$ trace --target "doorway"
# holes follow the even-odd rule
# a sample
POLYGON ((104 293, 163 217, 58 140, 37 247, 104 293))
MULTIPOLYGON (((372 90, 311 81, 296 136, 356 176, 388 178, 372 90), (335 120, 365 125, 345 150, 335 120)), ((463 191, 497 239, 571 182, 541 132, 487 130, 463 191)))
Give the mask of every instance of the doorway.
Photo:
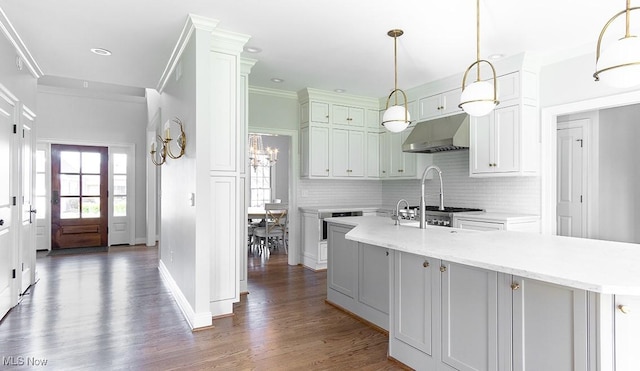
POLYGON ((52 144, 51 149, 51 157, 52 173, 51 184, 52 196, 51 219, 51 245, 52 249, 107 246, 108 232, 108 148, 104 147, 52 144))

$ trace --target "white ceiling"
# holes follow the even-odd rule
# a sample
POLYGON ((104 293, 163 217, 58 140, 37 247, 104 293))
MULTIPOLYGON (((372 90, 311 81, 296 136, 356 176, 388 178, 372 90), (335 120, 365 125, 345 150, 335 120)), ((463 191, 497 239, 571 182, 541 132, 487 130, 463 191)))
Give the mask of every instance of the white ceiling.
MULTIPOLYGON (((401 28, 406 32, 398 41, 398 62, 399 88, 407 89, 440 78, 459 73, 475 60, 475 0, 359 0, 68 0, 0 0, 0 5, 45 75, 135 87, 156 88, 189 13, 219 20, 218 28, 252 36, 247 45, 262 48, 261 54, 242 54, 258 60, 250 76, 250 85, 294 91, 307 87, 327 90, 344 89, 350 94, 383 97, 393 88, 393 40, 385 34, 392 28, 401 28), (90 48, 104 48, 114 52, 109 58, 90 53, 90 48), (280 85, 269 80, 274 77, 285 79, 280 85)), ((609 18, 625 8, 623 0, 481 0, 481 44, 482 58, 498 52, 508 56, 524 51, 538 52, 545 56, 559 55, 566 57, 593 52, 600 31, 609 18)))

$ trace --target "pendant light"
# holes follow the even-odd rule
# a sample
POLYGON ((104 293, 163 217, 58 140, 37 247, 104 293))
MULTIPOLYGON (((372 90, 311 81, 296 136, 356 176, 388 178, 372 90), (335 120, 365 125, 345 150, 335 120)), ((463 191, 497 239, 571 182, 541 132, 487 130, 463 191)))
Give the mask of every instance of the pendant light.
POLYGON ((382 125, 391 132, 401 132, 407 128, 410 123, 410 117, 407 105, 407 98, 405 92, 397 88, 397 37, 403 36, 403 31, 399 29, 395 29, 388 31, 387 35, 394 38, 394 89, 387 98, 386 109, 383 115, 382 125), (404 100, 404 105, 398 105, 398 94, 401 93, 404 100), (390 99, 395 96, 395 104, 389 108, 390 99))
POLYGON ((497 99, 497 82, 495 68, 489 61, 480 59, 480 0, 476 0, 477 7, 476 20, 476 61, 468 67, 464 74, 462 85, 461 103, 458 106, 471 116, 477 117, 484 116, 490 113, 499 103, 497 99), (493 82, 481 81, 480 69, 482 63, 487 63, 491 69, 493 76, 493 82), (468 74, 475 65, 477 68, 477 80, 468 86, 466 86, 466 82, 468 74))
POLYGON ((611 86, 621 88, 631 87, 640 84, 640 38, 630 34, 630 11, 640 9, 640 7, 630 7, 630 0, 626 0, 626 9, 613 16, 605 25, 600 34, 597 45, 596 56, 596 71, 593 75, 596 81, 602 81, 611 86), (601 54, 601 45, 603 37, 608 27, 622 14, 625 14, 625 35, 607 48, 601 54))

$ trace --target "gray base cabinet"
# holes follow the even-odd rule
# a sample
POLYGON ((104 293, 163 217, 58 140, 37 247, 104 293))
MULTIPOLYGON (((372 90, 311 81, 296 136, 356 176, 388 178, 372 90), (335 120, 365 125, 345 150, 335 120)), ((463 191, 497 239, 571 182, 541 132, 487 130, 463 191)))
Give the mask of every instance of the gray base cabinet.
POLYGON ((479 370, 531 371, 536 370, 595 370, 595 346, 588 342, 589 334, 595 331, 595 296, 584 291, 468 266, 395 251, 389 265, 391 277, 391 301, 389 345, 389 356, 417 370, 479 370))
POLYGON ((347 240, 344 236, 353 228, 329 222, 327 237, 328 256, 327 275, 327 300, 332 303, 354 314, 383 329, 388 330, 389 326, 389 283, 388 250, 380 247, 347 240))

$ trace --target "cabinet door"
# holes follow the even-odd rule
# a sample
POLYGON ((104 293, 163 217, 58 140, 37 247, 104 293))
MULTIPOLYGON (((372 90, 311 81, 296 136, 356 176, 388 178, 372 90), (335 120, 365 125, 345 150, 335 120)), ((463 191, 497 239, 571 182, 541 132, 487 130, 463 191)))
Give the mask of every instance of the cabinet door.
POLYGON ((512 106, 494 110, 494 131, 495 135, 494 142, 494 155, 493 159, 494 167, 494 172, 513 172, 519 170, 520 158, 520 135, 518 122, 519 112, 518 106, 512 106))
POLYGON ((440 113, 442 115, 446 115, 461 112, 463 111, 458 107, 459 103, 460 105, 461 89, 453 89, 455 90, 448 91, 442 94, 441 103, 442 101, 440 113))
POLYGON ((349 163, 348 176, 353 177, 363 177, 365 172, 365 139, 364 132, 360 131, 350 131, 348 138, 348 161, 349 163))
POLYGON ((303 127, 300 131, 300 137, 301 149, 300 147, 301 155, 301 166, 300 173, 301 177, 308 177, 310 168, 310 127, 303 127))
POLYGON ((368 129, 372 129, 372 131, 382 131, 381 123, 379 113, 379 111, 371 109, 366 110, 366 125, 368 129))
POLYGON ((358 301, 374 309, 388 315, 389 311, 389 253, 387 249, 377 246, 359 243, 359 276, 358 301))
POLYGON ((353 107, 349 107, 349 114, 348 121, 349 125, 356 127, 364 127, 365 119, 365 112, 363 108, 353 107))
POLYGON ((498 314, 497 305, 497 272, 477 268, 454 263, 442 262, 441 288, 442 322, 441 326, 442 336, 442 363, 460 371, 483 370, 497 370, 497 354, 498 329, 497 318, 498 314))
POLYGON ((332 129, 332 159, 331 174, 335 177, 345 177, 349 176, 349 131, 342 129, 332 129))
MULTIPOLYGON (((417 154, 405 152, 401 152, 403 159, 403 170, 404 168, 403 177, 416 177, 417 158, 417 154)), ((402 145, 410 134, 412 130, 406 130, 401 133, 400 151, 402 151, 402 145)))
POLYGON ((370 178, 380 178, 380 156, 381 152, 380 139, 383 134, 381 133, 367 132, 366 137, 367 141, 366 144, 366 176, 370 178))
POLYGON ((394 251, 393 303, 394 307, 393 330, 390 336, 411 346, 432 357, 434 356, 433 344, 434 340, 434 311, 438 303, 433 303, 436 279, 438 273, 439 261, 412 254, 394 251))
POLYGON ((309 148, 309 170, 310 176, 319 177, 327 177, 329 174, 329 127, 310 127, 309 148))
POLYGON ((321 102, 311 102, 311 121, 317 123, 329 123, 329 104, 321 102))
POLYGON ((405 176, 404 159, 404 154, 402 151, 403 136, 402 133, 390 133, 389 139, 390 159, 390 170, 389 177, 401 177, 405 176))
POLYGON ((615 298, 615 312, 614 316, 615 328, 615 357, 616 371, 627 371, 636 370, 640 364, 640 297, 636 296, 625 296, 617 295, 615 298), (621 310, 625 309, 626 313, 621 310))
POLYGON ((430 96, 419 100, 419 120, 423 120, 433 118, 439 116, 441 113, 442 107, 441 98, 441 94, 430 96))
POLYGON ((334 104, 332 107, 332 123, 335 125, 348 125, 349 123, 349 107, 341 105, 334 104))
POLYGON ((327 284, 329 288, 337 291, 355 300, 356 291, 358 254, 357 243, 346 239, 345 235, 349 232, 351 228, 330 224, 328 228, 327 243, 328 247, 327 284))
POLYGON ((492 114, 480 117, 472 117, 470 123, 470 174, 480 174, 493 172, 493 168, 492 151, 491 147, 493 143, 492 136, 492 114))
POLYGON ((486 231, 505 230, 505 224, 503 223, 487 222, 461 219, 457 219, 455 223, 454 227, 464 229, 482 231, 486 231))
MULTIPOLYGON (((587 295, 586 291, 556 285, 535 280, 513 277, 512 293, 513 297, 513 312, 512 316, 513 330, 513 371, 542 370, 588 370, 588 337, 587 295)), ((636 347, 634 353, 639 352, 636 347)))
POLYGON ((380 135, 380 178, 387 178, 390 174, 391 164, 390 166, 391 154, 391 132, 385 132, 380 135))

